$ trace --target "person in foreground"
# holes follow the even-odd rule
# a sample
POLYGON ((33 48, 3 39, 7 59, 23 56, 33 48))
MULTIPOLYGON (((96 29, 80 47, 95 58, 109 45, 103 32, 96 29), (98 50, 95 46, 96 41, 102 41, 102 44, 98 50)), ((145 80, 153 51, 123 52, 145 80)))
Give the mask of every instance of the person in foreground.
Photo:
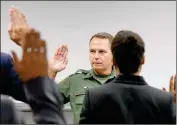
POLYGON ((116 68, 116 71, 119 75, 114 80, 109 83, 99 87, 100 88, 94 88, 87 91, 84 102, 80 117, 79 124, 172 124, 176 124, 176 112, 174 109, 174 104, 172 94, 152 87, 148 85, 144 78, 140 74, 143 65, 145 61, 145 55, 144 57, 145 49, 145 45, 141 37, 137 33, 130 31, 123 30, 118 32, 113 40, 111 47, 112 52, 114 60, 114 64, 116 68))
POLYGON ((12 52, 13 58, 13 63, 15 70, 18 74, 24 85, 24 90, 27 101, 30 106, 32 110, 34 119, 36 123, 49 124, 66 124, 63 114, 62 108, 63 104, 61 100, 62 99, 60 94, 56 88, 56 85, 53 80, 49 79, 48 76, 48 65, 46 53, 46 48, 45 41, 40 38, 40 34, 34 30, 32 29, 27 32, 21 35, 24 36, 21 40, 23 44, 21 47, 23 52, 21 61, 19 60, 15 52, 12 52))

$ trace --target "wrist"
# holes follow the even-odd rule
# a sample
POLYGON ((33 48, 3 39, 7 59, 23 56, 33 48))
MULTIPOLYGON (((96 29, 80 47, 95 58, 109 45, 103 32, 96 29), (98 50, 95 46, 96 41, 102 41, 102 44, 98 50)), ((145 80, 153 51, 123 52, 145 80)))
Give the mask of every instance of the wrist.
POLYGON ((56 75, 57 75, 57 71, 50 68, 49 67, 48 74, 51 79, 55 79, 56 75))

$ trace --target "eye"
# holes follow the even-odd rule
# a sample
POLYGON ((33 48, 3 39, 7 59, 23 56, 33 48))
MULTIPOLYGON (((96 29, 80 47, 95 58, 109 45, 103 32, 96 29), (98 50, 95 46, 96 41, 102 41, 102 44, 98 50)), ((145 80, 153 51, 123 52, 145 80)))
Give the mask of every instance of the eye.
POLYGON ((106 52, 102 50, 100 51, 99 52, 99 53, 104 54, 106 52))
POLYGON ((90 50, 90 53, 95 53, 95 50, 90 50))

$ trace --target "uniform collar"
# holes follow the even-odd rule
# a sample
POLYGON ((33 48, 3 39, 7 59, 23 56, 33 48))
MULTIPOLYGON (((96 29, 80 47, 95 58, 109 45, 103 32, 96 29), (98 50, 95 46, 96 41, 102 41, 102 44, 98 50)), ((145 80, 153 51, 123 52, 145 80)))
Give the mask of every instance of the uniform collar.
MULTIPOLYGON (((89 71, 85 76, 84 78, 88 79, 92 77, 97 77, 97 76, 93 70, 92 68, 90 71, 89 69, 89 71)), ((116 76, 115 70, 113 69, 110 75, 110 78, 115 78, 116 76)))

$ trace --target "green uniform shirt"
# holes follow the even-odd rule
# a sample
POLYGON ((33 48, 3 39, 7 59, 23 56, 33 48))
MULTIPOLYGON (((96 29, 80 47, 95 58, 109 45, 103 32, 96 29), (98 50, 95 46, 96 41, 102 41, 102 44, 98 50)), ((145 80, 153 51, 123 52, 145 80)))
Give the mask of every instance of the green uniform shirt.
POLYGON ((69 76, 62 81, 58 84, 57 85, 59 90, 62 94, 64 97, 64 103, 70 102, 71 107, 73 112, 74 120, 74 124, 78 124, 79 123, 80 115, 82 107, 83 101, 84 101, 85 93, 86 89, 87 89, 99 86, 103 84, 107 81, 114 78, 116 74, 115 75, 114 69, 111 74, 107 76, 102 76, 96 75, 94 71, 92 69, 90 70, 85 70, 79 69, 81 70, 75 71, 77 72, 69 76))

